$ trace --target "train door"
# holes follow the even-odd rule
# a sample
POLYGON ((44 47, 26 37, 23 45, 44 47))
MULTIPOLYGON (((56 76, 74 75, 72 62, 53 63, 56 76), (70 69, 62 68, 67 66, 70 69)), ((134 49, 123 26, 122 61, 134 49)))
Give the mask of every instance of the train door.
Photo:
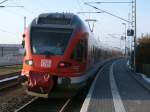
POLYGON ((75 60, 80 62, 85 63, 87 58, 87 44, 86 40, 81 40, 77 45, 75 49, 72 54, 71 58, 75 60))
POLYGON ((77 45, 72 54, 71 58, 75 60, 79 63, 80 63, 80 64, 84 70, 86 68, 87 60, 87 43, 86 39, 83 40, 81 40, 77 45))

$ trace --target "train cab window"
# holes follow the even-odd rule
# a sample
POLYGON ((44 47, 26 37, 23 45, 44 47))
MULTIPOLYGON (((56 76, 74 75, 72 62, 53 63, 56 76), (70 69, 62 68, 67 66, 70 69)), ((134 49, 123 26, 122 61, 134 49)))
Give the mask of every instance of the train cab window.
POLYGON ((33 28, 31 31, 31 45, 33 54, 51 55, 63 55, 64 53, 70 38, 71 38, 72 32, 72 30, 68 29, 62 29, 46 28, 33 28))
POLYGON ((82 40, 77 44, 77 45, 75 49, 72 54, 71 58, 76 60, 79 61, 84 62, 86 59, 86 49, 87 51, 86 46, 86 41, 82 40))

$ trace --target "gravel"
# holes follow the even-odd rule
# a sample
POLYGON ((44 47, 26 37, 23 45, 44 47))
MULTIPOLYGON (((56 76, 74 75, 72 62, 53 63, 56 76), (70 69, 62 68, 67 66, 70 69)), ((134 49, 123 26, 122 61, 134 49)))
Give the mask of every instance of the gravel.
POLYGON ((17 109, 22 106, 26 103, 29 102, 33 97, 34 99, 34 97, 27 95, 25 91, 25 87, 23 86, 19 86, 17 87, 11 88, 4 91, 0 92, 0 112, 13 112, 17 109))

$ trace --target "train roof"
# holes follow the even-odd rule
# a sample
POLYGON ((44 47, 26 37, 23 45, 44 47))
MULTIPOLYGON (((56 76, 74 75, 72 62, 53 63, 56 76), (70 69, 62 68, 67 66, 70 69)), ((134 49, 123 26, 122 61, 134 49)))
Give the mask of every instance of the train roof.
POLYGON ((83 21, 76 15, 72 13, 44 13, 40 14, 37 18, 34 19, 31 25, 53 25, 53 26, 56 25, 60 25, 64 26, 62 25, 66 26, 69 25, 67 26, 72 26, 83 25, 83 21))
POLYGON ((50 18, 59 19, 61 18, 62 19, 72 19, 74 15, 73 13, 42 13, 44 14, 40 14, 39 17, 40 18, 48 18, 46 17, 50 18))

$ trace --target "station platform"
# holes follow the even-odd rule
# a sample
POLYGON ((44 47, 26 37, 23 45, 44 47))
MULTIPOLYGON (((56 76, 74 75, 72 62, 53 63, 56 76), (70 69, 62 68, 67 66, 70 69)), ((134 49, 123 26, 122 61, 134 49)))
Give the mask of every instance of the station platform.
POLYGON ((129 70, 127 66, 126 61, 121 59, 122 60, 118 60, 106 65, 100 69, 100 70, 97 74, 91 86, 88 94, 84 102, 80 111, 81 112, 150 112, 150 91, 143 86, 134 78, 133 79, 133 75, 137 75, 129 70))

